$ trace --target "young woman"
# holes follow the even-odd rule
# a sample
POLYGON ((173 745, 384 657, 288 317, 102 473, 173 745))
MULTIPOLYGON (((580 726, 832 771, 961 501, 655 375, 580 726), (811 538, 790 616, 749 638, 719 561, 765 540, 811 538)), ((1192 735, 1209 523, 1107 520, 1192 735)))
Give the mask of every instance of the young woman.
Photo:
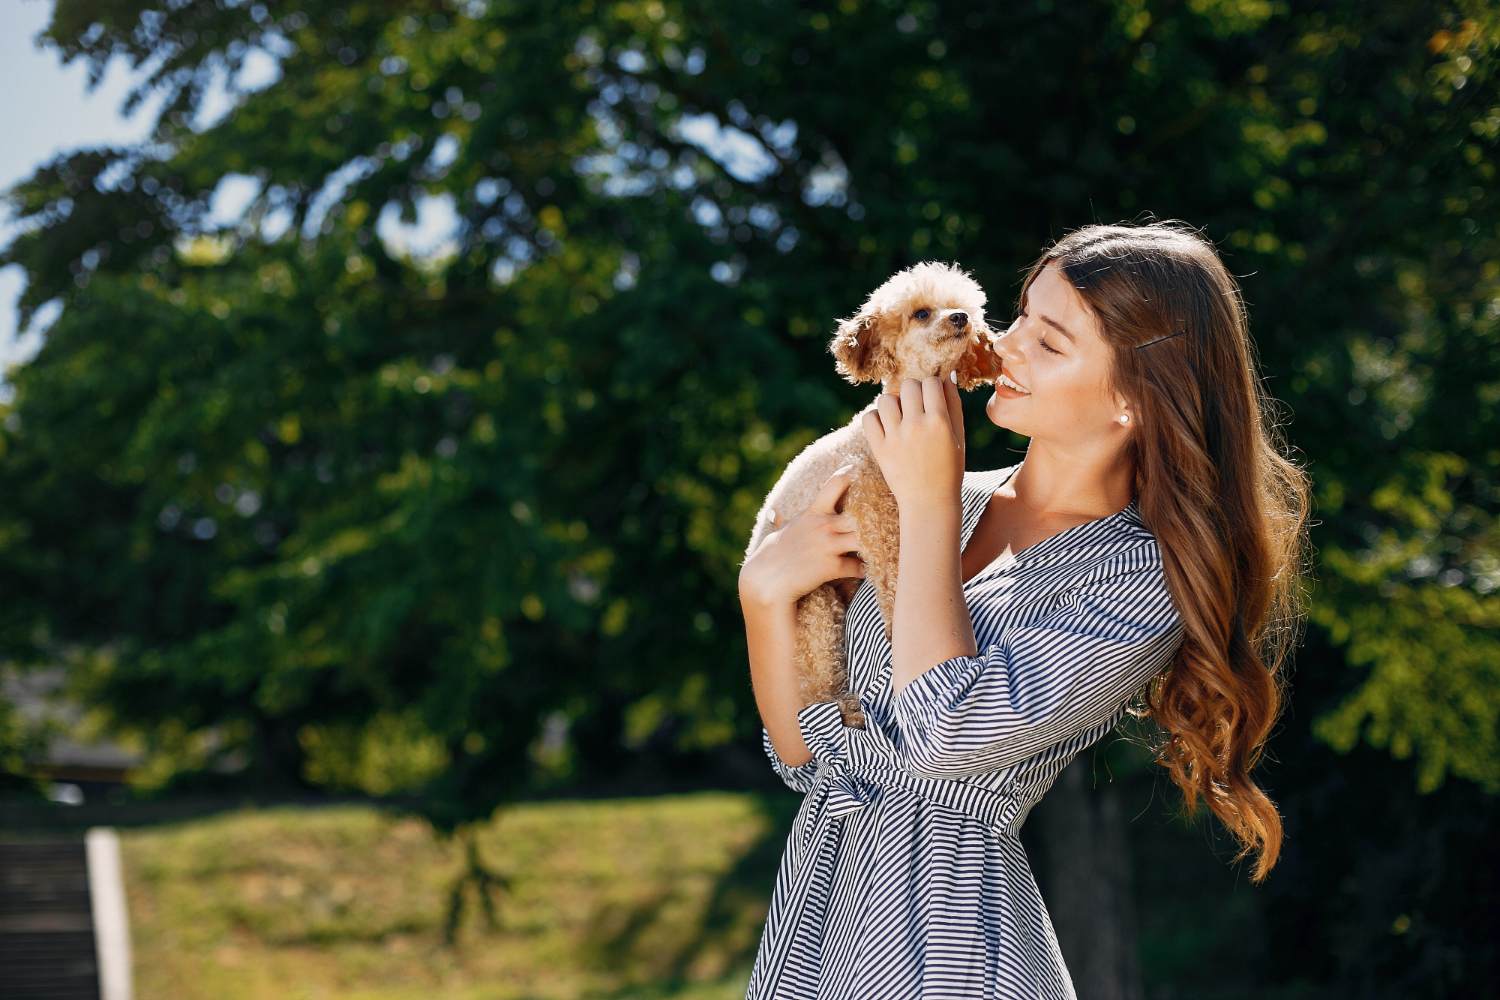
POLYGON ((1184 226, 1094 226, 1069 235, 1042 256, 1023 285, 1019 317, 994 343, 1004 368, 986 412, 994 423, 1031 438, 1023 463, 1011 468, 965 475, 962 419, 956 388, 933 377, 884 396, 864 421, 873 451, 900 505, 901 568, 889 643, 870 586, 858 589, 845 621, 851 682, 865 710, 865 729, 843 727, 837 703, 800 705, 792 669, 796 601, 824 581, 861 575, 852 522, 835 510, 848 478, 834 475, 811 510, 779 528, 743 566, 740 579, 754 688, 774 766, 789 786, 807 794, 787 845, 749 990, 749 998, 1071 998, 1073 991, 1017 834, 1030 809, 1073 756, 1112 729, 1132 704, 1155 720, 1165 735, 1157 756, 1191 803, 1200 795, 1253 856, 1257 880, 1274 865, 1282 838, 1278 813, 1249 775, 1279 710, 1278 667, 1296 621, 1307 492, 1304 474, 1281 456, 1266 410, 1239 290, 1211 246, 1184 226))

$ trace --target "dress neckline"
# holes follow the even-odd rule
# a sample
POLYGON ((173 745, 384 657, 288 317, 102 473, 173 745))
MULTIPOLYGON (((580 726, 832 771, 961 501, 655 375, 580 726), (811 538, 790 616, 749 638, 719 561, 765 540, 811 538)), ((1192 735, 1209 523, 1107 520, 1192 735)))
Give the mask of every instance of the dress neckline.
MULTIPOLYGON (((993 574, 997 569, 1012 567, 1031 560, 1055 547, 1059 541, 1087 529, 1097 529, 1122 518, 1138 521, 1137 500, 1133 498, 1125 508, 1111 514, 1075 525, 1030 545, 1016 553, 1002 553, 963 583, 964 588, 993 574)), ((971 489, 966 483, 962 491, 964 518, 961 527, 961 552, 966 548, 983 514, 995 492, 1009 482, 1019 470, 1021 462, 1013 466, 972 475, 977 481, 971 489)))

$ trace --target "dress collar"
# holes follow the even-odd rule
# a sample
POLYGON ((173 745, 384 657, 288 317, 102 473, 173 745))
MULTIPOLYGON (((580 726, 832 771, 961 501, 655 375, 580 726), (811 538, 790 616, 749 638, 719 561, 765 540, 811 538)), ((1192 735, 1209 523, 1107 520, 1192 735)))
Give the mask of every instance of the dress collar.
MULTIPOLYGON (((1128 506, 1113 514, 1074 526, 1028 547, 1008 559, 1000 560, 981 570, 967 582, 966 586, 986 576, 1000 565, 1008 566, 1031 560, 1101 531, 1139 531, 1150 535, 1139 515, 1138 501, 1133 497, 1128 506)), ((961 489, 963 512, 960 550, 966 548, 979 520, 995 491, 1005 484, 1020 467, 1019 463, 1001 469, 965 474, 961 489)))

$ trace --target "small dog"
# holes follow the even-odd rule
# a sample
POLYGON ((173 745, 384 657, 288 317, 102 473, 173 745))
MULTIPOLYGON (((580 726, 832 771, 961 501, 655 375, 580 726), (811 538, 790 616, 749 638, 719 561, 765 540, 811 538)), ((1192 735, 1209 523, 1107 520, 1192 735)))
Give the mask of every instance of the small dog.
MULTIPOLYGON (((999 360, 991 348, 991 333, 984 320, 985 293, 971 277, 956 266, 928 262, 899 272, 873 292, 855 317, 841 321, 830 346, 838 371, 852 383, 880 382, 886 392, 898 392, 904 379, 956 375, 963 390, 990 383, 1000 374, 999 360)), ((846 465, 856 466, 856 474, 839 508, 855 517, 867 577, 871 582, 890 638, 899 552, 898 506, 869 448, 860 420, 874 402, 849 423, 812 443, 791 462, 766 499, 747 547, 747 559, 771 530, 778 514, 786 522, 806 510, 829 477, 846 465)), ((849 690, 844 643, 844 615, 859 581, 852 579, 822 585, 799 601, 796 661, 803 705, 837 700, 846 726, 864 727, 858 696, 849 690)))

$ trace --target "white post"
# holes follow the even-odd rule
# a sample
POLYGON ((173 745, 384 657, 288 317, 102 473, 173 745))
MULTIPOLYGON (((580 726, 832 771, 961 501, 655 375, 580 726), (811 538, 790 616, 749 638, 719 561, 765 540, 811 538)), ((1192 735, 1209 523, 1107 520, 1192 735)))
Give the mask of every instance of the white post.
POLYGON ((132 1000, 132 986, 130 943, 118 837, 111 828, 91 828, 86 834, 87 869, 98 966, 101 1000, 132 1000))

